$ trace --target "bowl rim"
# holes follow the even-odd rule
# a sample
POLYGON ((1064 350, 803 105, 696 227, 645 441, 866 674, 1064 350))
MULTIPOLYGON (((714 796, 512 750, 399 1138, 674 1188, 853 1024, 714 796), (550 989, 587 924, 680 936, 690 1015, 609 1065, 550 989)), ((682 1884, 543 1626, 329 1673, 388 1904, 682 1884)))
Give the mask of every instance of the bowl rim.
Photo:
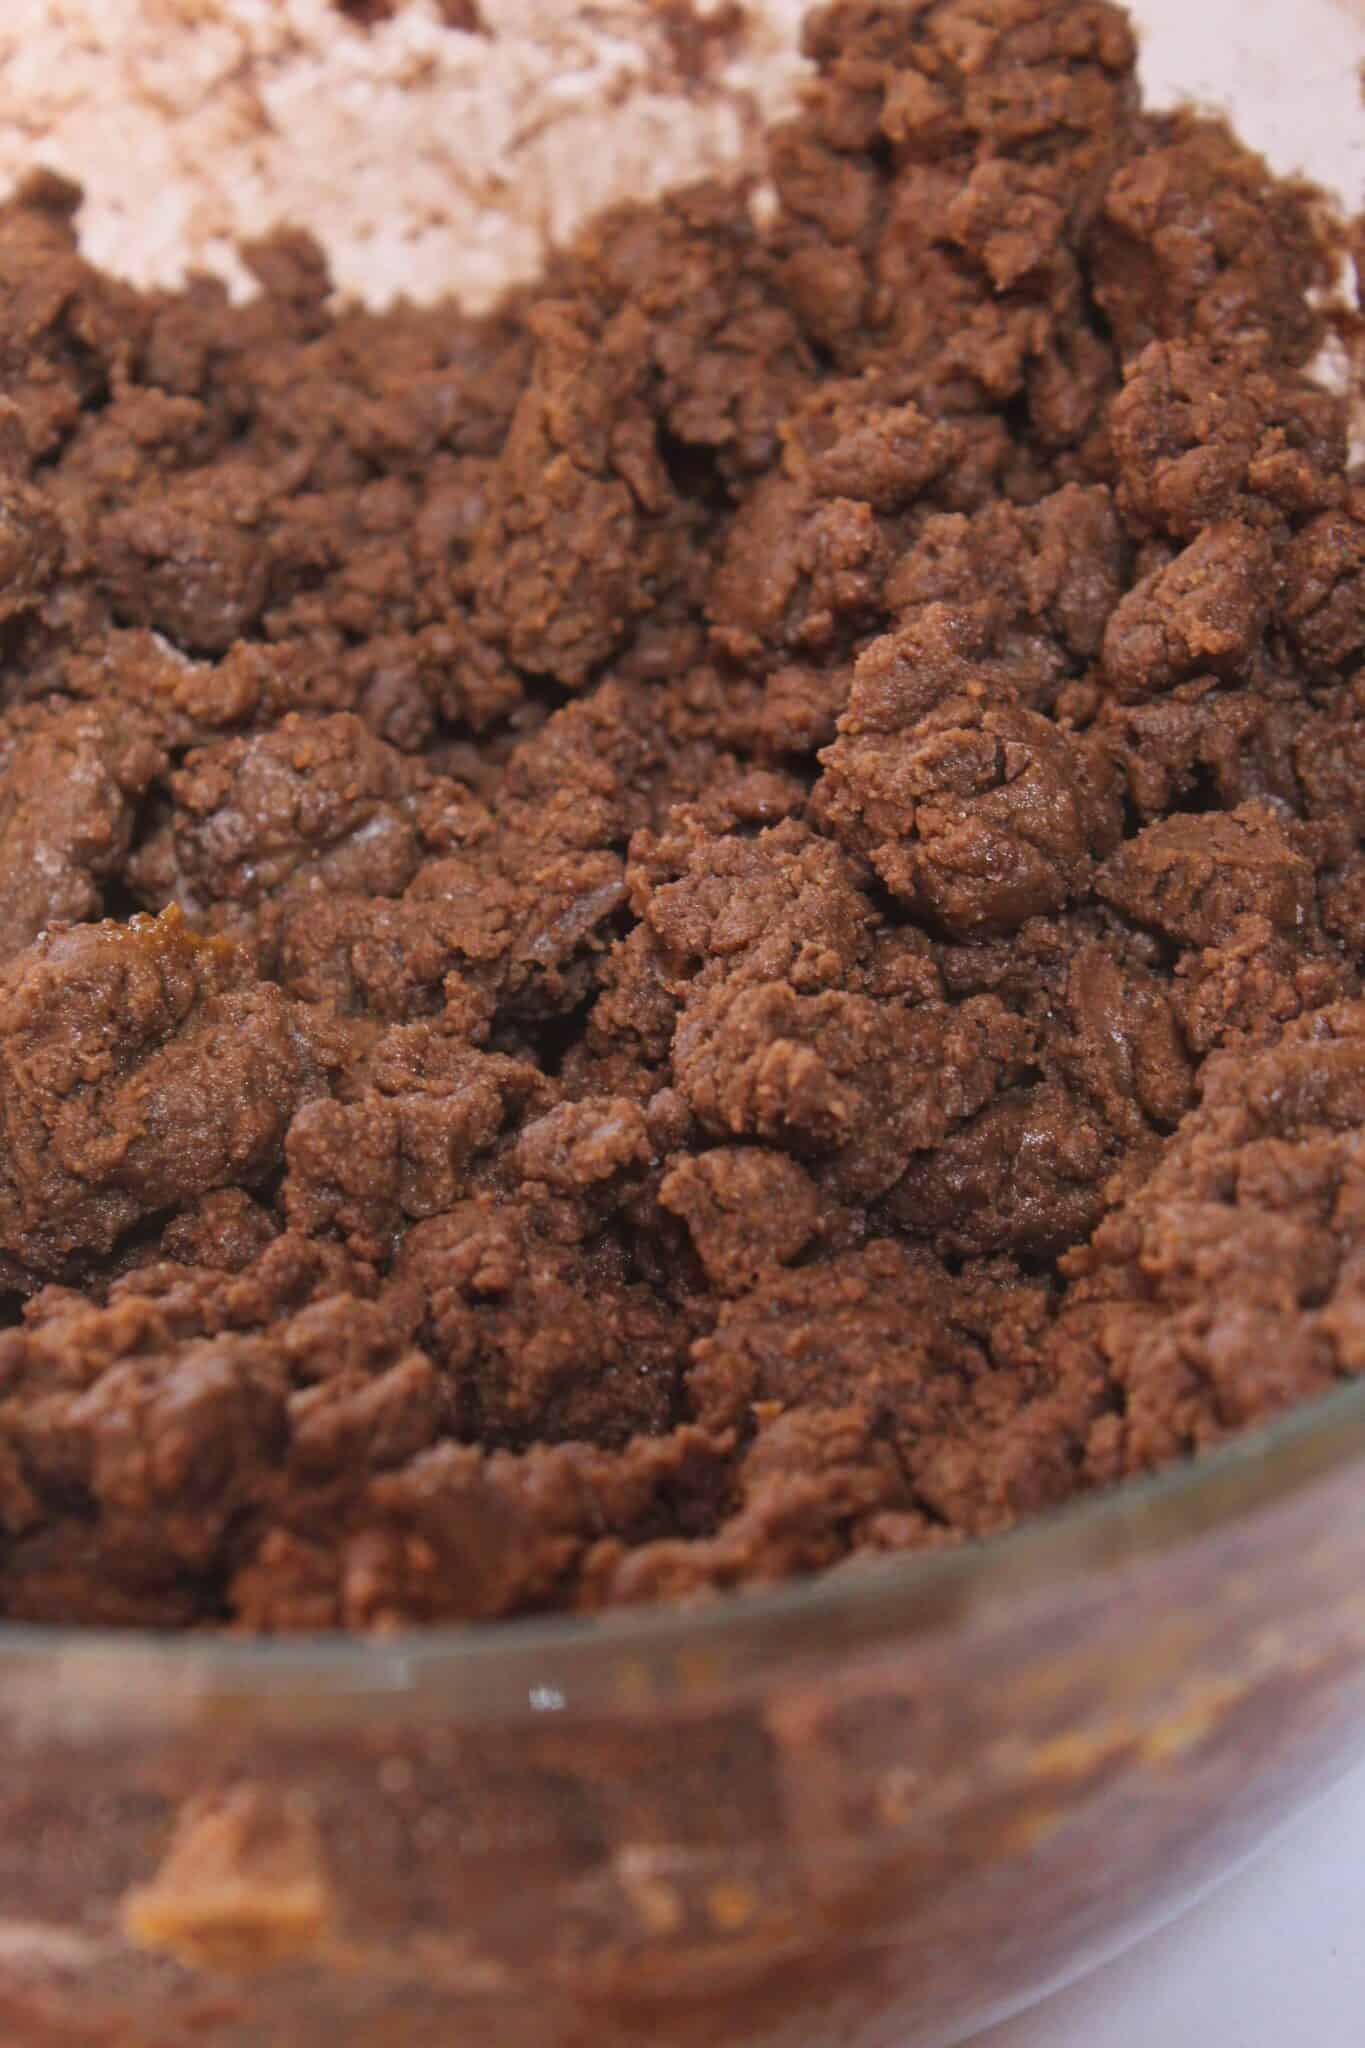
POLYGON ((22 1696, 26 1676, 48 1690, 54 1665, 90 1708, 124 1698, 137 1716, 158 1700, 169 1710, 208 1698, 269 1712, 273 1702, 296 1717, 300 1701, 342 1713, 388 1704, 406 1712, 425 1706, 461 1720, 656 1708, 663 1698, 703 1708, 723 1695, 829 1670, 845 1660, 897 1653, 934 1638, 954 1640, 1010 1621, 1084 1611, 1098 1599, 1108 1605, 1119 1574, 1200 1551, 1365 1459, 1365 1378, 1346 1383, 1202 1454, 1026 1520, 1001 1534, 951 1550, 857 1559, 813 1577, 676 1604, 441 1626, 372 1636, 341 1632, 260 1637, 0 1622, 0 1691, 22 1696))

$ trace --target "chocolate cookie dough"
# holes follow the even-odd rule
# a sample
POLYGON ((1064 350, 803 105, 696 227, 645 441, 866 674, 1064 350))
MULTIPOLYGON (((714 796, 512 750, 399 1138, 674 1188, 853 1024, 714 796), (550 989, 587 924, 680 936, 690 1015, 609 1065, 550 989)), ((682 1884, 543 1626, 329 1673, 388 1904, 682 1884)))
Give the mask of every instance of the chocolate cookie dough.
POLYGON ((386 1627, 685 1596, 981 1536, 1079 1493, 1191 1455, 1365 1365, 1365 998, 1365 490, 1347 455, 1347 406, 1310 373, 1332 313, 1336 231, 1314 193, 1282 182, 1214 120, 1142 110, 1127 19, 1102 0, 838 0, 807 24, 818 75, 802 115, 771 138, 774 195, 712 185, 605 217, 539 287, 479 321, 450 309, 348 310, 302 232, 250 251, 259 293, 136 294, 80 260, 71 187, 40 176, 0 213, 0 1288, 0 1611, 26 1619, 269 1630, 386 1627))

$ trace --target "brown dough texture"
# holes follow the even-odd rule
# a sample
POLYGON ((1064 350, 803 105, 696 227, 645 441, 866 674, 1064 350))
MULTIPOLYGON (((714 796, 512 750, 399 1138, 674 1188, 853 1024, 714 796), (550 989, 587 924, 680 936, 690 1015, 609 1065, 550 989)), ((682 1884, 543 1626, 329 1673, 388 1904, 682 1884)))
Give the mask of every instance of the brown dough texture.
POLYGON ((0 1613, 33 1620, 273 1631, 465 1621, 704 1594, 984 1535, 1084 1491, 1184 1458, 1365 1367, 1365 486, 1349 466, 1346 406, 1308 373, 1331 317, 1332 241, 1319 208, 1207 118, 1142 110, 1127 18, 1104 0, 836 0, 807 24, 816 77, 801 113, 770 139, 776 210, 718 183, 610 214, 496 314, 347 308, 302 231, 249 252, 261 290, 240 304, 209 282, 140 295, 80 259, 69 186, 38 177, 0 215, 0 1613))

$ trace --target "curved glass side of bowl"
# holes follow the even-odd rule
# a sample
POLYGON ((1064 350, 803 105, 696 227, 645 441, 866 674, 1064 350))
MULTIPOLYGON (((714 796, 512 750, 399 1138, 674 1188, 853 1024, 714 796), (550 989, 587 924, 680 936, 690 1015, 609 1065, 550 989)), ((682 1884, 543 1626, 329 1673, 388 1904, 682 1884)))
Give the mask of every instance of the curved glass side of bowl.
POLYGON ((1171 1912, 1238 1861, 1365 1745, 1365 1387, 1356 1385, 1208 1459, 967 1552, 856 1568, 811 1584, 695 1609, 362 1642, 251 1643, 0 1631, 0 1734, 9 1763, 0 1822, 0 2037, 15 2048, 264 2048, 495 2042, 502 2048, 859 2044, 936 2048, 1041 1993, 1171 1912))

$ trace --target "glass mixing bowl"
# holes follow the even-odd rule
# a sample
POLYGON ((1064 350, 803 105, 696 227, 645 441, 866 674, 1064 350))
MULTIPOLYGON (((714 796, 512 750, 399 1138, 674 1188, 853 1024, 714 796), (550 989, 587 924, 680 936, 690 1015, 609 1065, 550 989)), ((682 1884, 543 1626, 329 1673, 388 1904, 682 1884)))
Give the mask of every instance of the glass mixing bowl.
MULTIPOLYGON (((1244 1857, 1365 1749, 1365 1385, 1357 1385, 1186 1470, 1105 1497, 967 1553, 854 1568, 814 1583, 705 1608, 374 1641, 256 1643, 0 1630, 0 2041, 12 2048, 445 2048, 834 2048, 938 2048, 1042 1994, 1177 1910, 1244 1857)), ((1365 32, 1346 0, 1185 6, 1139 4, 1154 100, 1227 80, 1247 138, 1340 183, 1360 161, 1342 52, 1365 55, 1365 32)))

